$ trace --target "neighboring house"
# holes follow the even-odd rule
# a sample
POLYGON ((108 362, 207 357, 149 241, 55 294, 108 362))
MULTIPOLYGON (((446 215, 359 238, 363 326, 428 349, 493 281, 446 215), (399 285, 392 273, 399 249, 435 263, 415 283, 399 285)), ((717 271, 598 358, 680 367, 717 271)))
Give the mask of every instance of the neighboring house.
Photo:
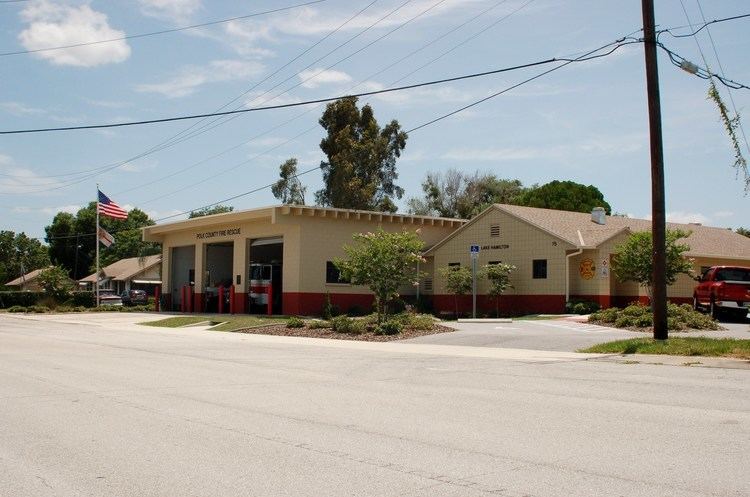
MULTIPOLYGON (((646 291, 635 282, 620 283, 610 270, 617 245, 623 243, 632 232, 652 230, 650 221, 617 216, 605 216, 603 209, 594 209, 592 214, 496 204, 484 211, 426 252, 428 271, 431 275, 423 284, 424 294, 432 294, 436 310, 453 310, 455 297, 449 293, 435 268, 458 264, 471 266, 470 245, 480 245, 479 266, 494 262, 512 263, 518 269, 510 275, 513 288, 500 298, 501 309, 526 312, 562 312, 567 300, 585 300, 598 302, 603 307, 627 305, 631 301, 646 301, 646 291)), ((667 223, 667 229, 680 229, 692 232, 689 237, 679 241, 690 246, 686 256, 693 259, 695 276, 711 265, 750 265, 750 239, 727 229, 690 224, 667 223)), ((690 276, 680 275, 676 283, 667 289, 670 300, 681 303, 691 302, 695 282, 690 276)), ((494 302, 478 297, 478 309, 494 309, 494 302)), ((462 299, 463 310, 471 309, 470 295, 462 299)), ((478 288, 478 294, 485 294, 487 286, 482 280, 478 288)))
POLYGON ((5 286, 13 290, 28 291, 33 291, 35 292, 42 291, 42 288, 40 287, 38 277, 44 271, 50 267, 34 270, 5 284, 5 286))
MULTIPOLYGON (((161 255, 150 255, 152 256, 127 258, 101 268, 100 273, 100 288, 111 290, 120 293, 127 290, 136 289, 146 290, 149 295, 153 295, 155 287, 161 284, 161 255)), ((96 272, 78 281, 81 289, 94 290, 96 282, 96 272)))

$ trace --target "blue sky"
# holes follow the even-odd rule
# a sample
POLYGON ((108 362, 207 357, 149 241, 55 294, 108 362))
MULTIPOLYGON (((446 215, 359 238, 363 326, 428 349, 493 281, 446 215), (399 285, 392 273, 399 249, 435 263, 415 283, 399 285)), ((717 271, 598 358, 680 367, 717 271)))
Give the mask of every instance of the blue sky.
MULTIPOLYGON (((581 53, 640 29, 640 2, 608 0, 378 0, 334 34, 276 74, 269 76, 373 1, 329 1, 259 17, 174 33, 76 48, 0 57, 0 129, 13 129, 115 122, 213 111, 237 98, 228 108, 299 101, 459 75, 581 53), (406 54, 436 39, 433 44, 395 65, 406 54), (354 40, 325 57, 327 53, 359 33, 354 40)), ((188 122, 102 130, 0 136, 0 228, 41 236, 57 210, 72 211, 94 199, 96 184, 120 205, 141 207, 155 219, 195 208, 269 184, 278 179, 278 166, 290 157, 298 158, 301 170, 316 166, 324 157, 318 146, 324 131, 316 124, 323 107, 309 106, 240 115, 195 136, 97 175, 81 173, 120 163, 162 144, 193 124, 188 122)), ((650 211, 649 151, 642 45, 630 45, 608 57, 569 66, 410 135, 398 169, 405 198, 421 194, 420 183, 428 171, 484 171, 530 184, 567 179, 599 187, 616 212, 647 218, 650 211)), ((750 226, 748 199, 732 167, 733 152, 713 103, 706 99, 708 83, 675 67, 659 54, 669 219, 727 227, 750 226)), ((36 49, 139 34, 254 13, 303 2, 225 2, 201 0, 75 1, 33 1, 0 4, 0 53, 36 49)), ((367 98, 381 124, 395 118, 407 130, 536 74, 545 68, 533 68, 494 76, 367 98)), ((750 85, 750 18, 713 25, 710 30, 727 77, 750 85)), ((663 28, 688 24, 703 21, 697 0, 657 0, 657 21, 663 28)), ((744 0, 725 0, 701 5, 708 20, 750 12, 744 0)), ((678 54, 703 65, 695 38, 676 39, 667 35, 661 40, 678 54)), ((230 202, 238 210, 277 203, 268 189, 230 202)), ((735 90, 731 95, 741 115, 749 121, 750 90, 735 90)), ((706 29, 697 38, 712 70, 720 72, 706 29)), ((322 181, 318 170, 303 177, 309 204, 322 181)), ((731 107, 727 88, 719 87, 731 107)), ((744 153, 750 157, 747 145, 740 137, 744 153)))

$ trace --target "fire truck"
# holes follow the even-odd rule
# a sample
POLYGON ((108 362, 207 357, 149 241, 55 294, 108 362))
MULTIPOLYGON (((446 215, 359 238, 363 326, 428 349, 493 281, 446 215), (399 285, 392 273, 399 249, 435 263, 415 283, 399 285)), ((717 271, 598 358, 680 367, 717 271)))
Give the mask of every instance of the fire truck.
POLYGON ((250 311, 254 313, 271 314, 277 314, 281 313, 282 277, 281 264, 251 263, 249 270, 249 299, 250 311), (271 304, 269 307, 269 292, 271 299, 271 304))

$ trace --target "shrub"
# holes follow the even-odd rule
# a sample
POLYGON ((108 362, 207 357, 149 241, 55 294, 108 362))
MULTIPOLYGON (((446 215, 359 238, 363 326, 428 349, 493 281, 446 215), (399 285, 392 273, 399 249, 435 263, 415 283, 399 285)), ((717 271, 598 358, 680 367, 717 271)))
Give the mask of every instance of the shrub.
POLYGON ((54 308, 55 312, 64 313, 74 312, 72 307, 65 305, 61 305, 54 308))
POLYGON ((338 316, 340 313, 338 306, 332 305, 330 296, 330 292, 326 292, 325 299, 321 314, 324 319, 329 320, 333 317, 338 316))
POLYGON ((39 299, 37 305, 46 307, 51 310, 54 310, 59 306, 57 298, 47 295, 39 299))
POLYGON ((399 334, 402 330, 402 324, 396 320, 390 320, 384 322, 375 328, 374 334, 379 335, 394 335, 399 334))
POLYGON ((94 307, 95 303, 95 297, 94 292, 88 291, 77 291, 72 293, 71 304, 76 307, 94 307))
POLYGON ((9 308, 15 306, 21 306, 26 307, 37 304, 38 300, 45 295, 44 292, 9 291, 0 292, 0 308, 9 308))
POLYGON ((618 316, 619 309, 614 307, 610 308, 604 309, 591 314, 588 321, 598 321, 606 323, 614 323, 618 316))
POLYGON ((630 327, 635 325, 635 320, 638 316, 630 316, 622 314, 618 316, 614 322, 615 327, 621 328, 630 327))
POLYGON ((28 307, 26 312, 41 313, 45 313, 49 311, 50 310, 48 307, 40 305, 33 305, 28 307))
POLYGON ((653 326, 653 316, 649 313, 650 314, 645 314, 634 318, 634 326, 639 327, 647 328, 653 326))
POLYGON ((685 329, 685 323, 678 318, 674 317, 667 317, 667 329, 671 331, 679 331, 685 329))
POLYGON ((9 308, 8 307, 8 312, 15 313, 23 313, 27 312, 27 307, 18 305, 15 305, 9 308))
POLYGON ((632 304, 625 308, 620 311, 621 314, 626 316, 635 317, 642 316, 651 312, 650 307, 641 304, 632 304))
POLYGON ((566 304, 566 312, 571 313, 582 315, 587 314, 592 314, 600 309, 600 305, 596 302, 588 301, 572 300, 566 304))
POLYGON ((390 321, 395 321, 400 324, 404 328, 410 328, 420 330, 430 330, 434 325, 434 319, 431 315, 425 314, 418 314, 410 312, 403 312, 392 317, 390 321))
POLYGON ((366 323, 362 320, 357 320, 344 316, 336 316, 330 320, 332 330, 339 333, 360 334, 366 330, 366 323))
POLYGON ((322 329, 331 328, 331 324, 329 321, 323 320, 315 320, 309 321, 307 325, 309 329, 322 329))
POLYGON ((348 310, 347 315, 353 317, 357 317, 364 316, 368 313, 360 306, 355 304, 351 306, 348 310))
POLYGON ((287 320, 286 327, 289 328, 304 328, 305 326, 305 322, 301 319, 297 317, 292 317, 287 320))

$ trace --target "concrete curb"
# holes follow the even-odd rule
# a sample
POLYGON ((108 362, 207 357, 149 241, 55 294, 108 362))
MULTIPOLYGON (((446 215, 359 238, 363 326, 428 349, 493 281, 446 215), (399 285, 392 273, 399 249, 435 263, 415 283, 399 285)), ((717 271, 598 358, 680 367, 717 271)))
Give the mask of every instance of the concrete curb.
POLYGON ((475 323, 479 324, 484 323, 513 323, 512 319, 508 318, 466 318, 462 319, 458 319, 457 322, 460 323, 475 323))

